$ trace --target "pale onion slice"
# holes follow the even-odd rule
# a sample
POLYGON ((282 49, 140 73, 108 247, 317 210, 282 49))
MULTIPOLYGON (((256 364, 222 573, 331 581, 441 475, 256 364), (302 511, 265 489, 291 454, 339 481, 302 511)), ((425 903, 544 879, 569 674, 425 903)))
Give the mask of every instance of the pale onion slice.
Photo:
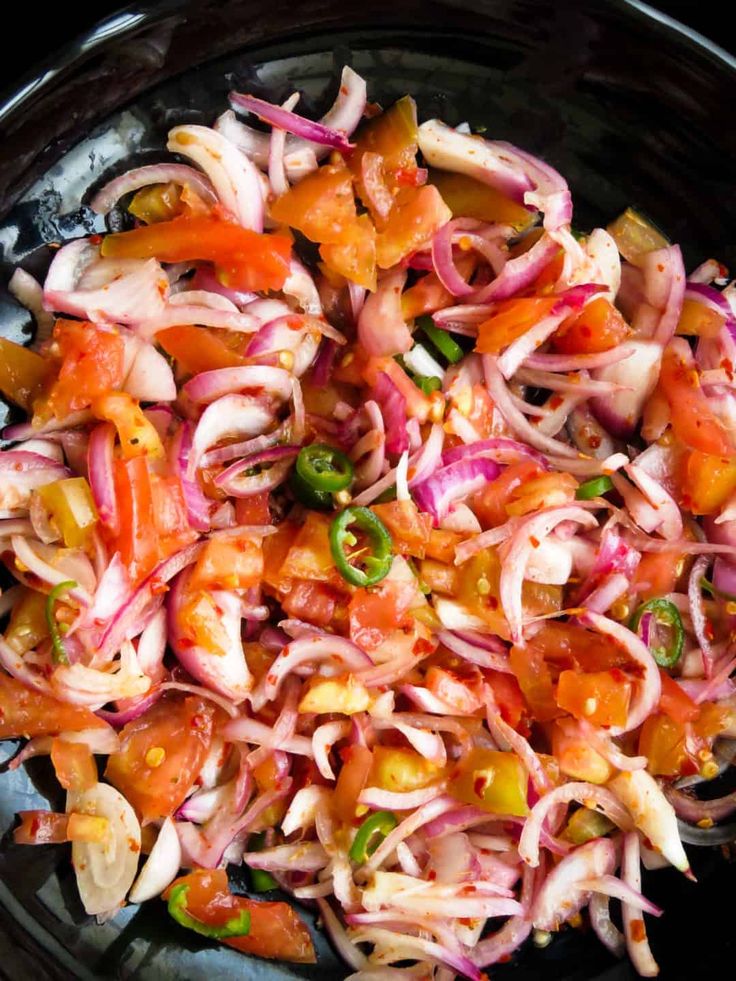
POLYGON ((133 903, 140 903, 160 895, 171 883, 177 875, 181 862, 181 847, 174 823, 168 816, 162 825, 158 836, 149 856, 129 893, 129 900, 133 903))

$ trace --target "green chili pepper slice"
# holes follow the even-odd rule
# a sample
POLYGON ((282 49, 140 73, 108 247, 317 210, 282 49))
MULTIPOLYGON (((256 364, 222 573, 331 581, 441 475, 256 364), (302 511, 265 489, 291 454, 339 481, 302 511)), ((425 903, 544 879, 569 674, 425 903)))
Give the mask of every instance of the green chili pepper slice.
POLYGON ((389 532, 379 518, 366 507, 349 507, 340 513, 332 522, 329 532, 330 547, 337 569, 346 581, 353 585, 360 587, 372 586, 381 581, 388 573, 391 567, 393 558, 393 543, 389 532), (349 554, 344 550, 358 545, 358 540, 350 529, 353 524, 364 533, 370 543, 366 547, 349 554), (354 564, 357 559, 360 565, 354 564))
POLYGON ((441 388, 442 384, 441 380, 435 376, 414 375, 413 381, 422 392, 423 394, 428 396, 441 388))
POLYGON ((447 331, 441 329, 435 326, 430 316, 423 316, 417 319, 417 325, 423 332, 441 355, 447 359, 450 363, 458 363, 464 356, 464 351, 454 340, 447 331))
POLYGON ((609 476, 602 475, 591 479, 583 483, 577 488, 576 495, 576 499, 581 500, 590 500, 596 497, 599 497, 612 490, 614 486, 609 476))
POLYGON ((56 663, 68 665, 69 659, 62 639, 60 626, 55 617, 55 608, 57 600, 78 585, 76 581, 68 580, 55 585, 48 595, 46 603, 45 616, 52 643, 52 660, 56 663))
POLYGON ((301 449, 296 460, 296 471, 302 481, 315 491, 333 493, 348 488, 353 481, 354 471, 352 463, 342 451, 327 444, 313 443, 301 449))
POLYGON ((396 816, 391 811, 377 811, 369 816, 360 826, 353 841, 349 853, 349 858, 354 862, 362 865, 375 852, 379 845, 398 824, 396 816))
POLYGON ((191 916, 186 910, 186 900, 190 885, 182 883, 172 889, 168 903, 168 912, 179 924, 203 936, 214 939, 225 939, 249 935, 252 916, 248 910, 241 910, 224 924, 219 926, 205 924, 191 916))
MULTIPOLYGON (((249 872, 252 891, 257 892, 265 892, 278 888, 278 883, 267 871, 255 868, 249 867, 249 872)), ((255 852, 262 850, 265 843, 265 832, 260 832, 250 836, 248 843, 248 850, 255 852)))
POLYGON ((301 503, 310 508, 317 510, 328 510, 332 509, 334 504, 332 496, 329 492, 316 490, 304 481, 300 476, 296 470, 293 470, 289 479, 289 486, 295 498, 301 503))
POLYGON ((659 666, 665 668, 672 668, 679 660, 682 654, 684 645, 684 630, 680 614, 675 604, 665 598, 653 598, 640 606, 633 615, 630 622, 630 628, 636 633, 645 614, 651 613, 657 622, 670 628, 672 633, 671 643, 667 646, 649 645, 652 655, 659 666))

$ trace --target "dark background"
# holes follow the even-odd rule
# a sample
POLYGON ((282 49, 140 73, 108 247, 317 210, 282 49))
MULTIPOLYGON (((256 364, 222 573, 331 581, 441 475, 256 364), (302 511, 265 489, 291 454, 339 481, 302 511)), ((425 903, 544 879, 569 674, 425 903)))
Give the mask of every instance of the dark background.
MULTIPOLYGON (((69 40, 85 32, 97 22, 126 5, 125 0, 97 0, 92 4, 66 1, 41 6, 31 3, 12 3, 12 12, 11 29, 4 31, 2 55, 0 59, 0 92, 10 90, 39 63, 69 40)), ((667 13, 732 51, 736 49, 732 33, 728 30, 725 15, 729 5, 711 0, 654 0, 651 5, 667 13)))

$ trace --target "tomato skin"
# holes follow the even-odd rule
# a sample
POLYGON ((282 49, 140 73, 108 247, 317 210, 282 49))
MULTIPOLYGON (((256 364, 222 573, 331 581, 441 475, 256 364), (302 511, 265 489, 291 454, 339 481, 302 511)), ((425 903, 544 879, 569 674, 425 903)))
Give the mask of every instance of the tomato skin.
POLYGON ((206 543, 197 560, 190 582, 190 589, 240 589, 258 585, 263 577, 263 554, 261 542, 249 536, 234 536, 211 539, 206 543))
POLYGON ((406 189, 397 198, 387 220, 376 237, 376 262, 380 269, 390 269, 407 256, 423 247, 429 242, 436 231, 450 220, 452 215, 435 187, 427 185, 423 187, 406 189))
POLYGON ((683 458, 681 472, 681 490, 683 504, 695 515, 712 514, 719 510, 736 489, 736 460, 732 458, 707 454, 697 450, 690 450, 683 458))
POLYGON ((677 438, 688 447, 714 456, 733 457, 736 453, 736 449, 725 427, 712 411, 700 385, 699 375, 690 348, 684 340, 677 338, 664 350, 658 386, 670 404, 672 428, 677 438))
POLYGON ((632 580, 632 586, 642 601, 666 595, 674 591, 679 575, 680 561, 682 557, 680 552, 674 550, 656 553, 652 552, 643 552, 632 580))
POLYGON ((28 688, 19 681, 0 671, 0 739, 53 735, 63 732, 107 728, 107 724, 86 708, 65 703, 45 694, 28 688))
POLYGON ((30 412, 35 399, 40 396, 45 384, 52 373, 53 367, 49 360, 21 345, 0 337, 0 393, 25 410, 30 412))
POLYGON ((661 692, 659 704, 659 710, 676 723, 682 724, 696 720, 700 714, 701 709, 667 672, 660 668, 661 692))
POLYGON ((510 654, 510 664, 524 697, 530 708, 533 718, 541 722, 550 721, 564 714, 564 710, 560 708, 555 699, 551 673, 548 666, 545 662, 543 650, 533 640, 523 648, 512 647, 510 654))
POLYGON ((158 560, 158 550, 156 536, 151 532, 155 528, 152 490, 146 457, 135 457, 129 460, 116 460, 114 464, 114 482, 120 517, 120 531, 114 542, 114 546, 120 553, 122 561, 127 567, 133 582, 138 582, 153 570, 158 560))
POLYGON ((104 257, 131 258, 155 258, 163 262, 201 260, 214 262, 220 268, 223 281, 229 286, 243 290, 256 290, 281 289, 288 275, 291 241, 286 236, 252 231, 213 213, 209 215, 183 215, 173 219, 106 236, 100 249, 104 257))
POLYGON ((671 777, 680 775, 683 771, 683 766, 689 758, 685 746, 686 731, 683 723, 676 721, 664 714, 653 714, 646 719, 641 729, 639 737, 639 753, 647 757, 647 769, 651 774, 671 777))
POLYGON ((156 334, 155 341, 168 355, 176 360, 180 370, 188 374, 239 366, 245 364, 245 358, 227 345, 207 328, 190 325, 182 325, 163 329, 156 334))
POLYGON ((281 601, 282 608, 289 617, 302 620, 320 626, 329 626, 334 620, 336 607, 339 600, 338 594, 328 585, 306 581, 295 581, 281 601))
POLYGON ((424 558, 432 527, 431 516, 419 511, 413 501, 392 501, 370 506, 371 510, 378 516, 390 533, 396 550, 403 555, 408 555, 418 558, 424 558))
POLYGON ((338 777, 332 802, 333 811, 338 819, 346 823, 352 823, 356 816, 357 800, 367 783, 373 763, 373 753, 365 746, 355 744, 344 748, 341 752, 343 762, 338 777))
POLYGON ((145 823, 169 816, 181 805, 197 778, 209 750, 212 737, 214 712, 211 702, 195 696, 176 698, 166 696, 157 702, 138 718, 128 723, 120 732, 121 749, 108 757, 105 778, 125 796, 145 823))
POLYGON ((75 792, 83 792, 94 786, 98 781, 97 767, 91 752, 85 744, 69 742, 58 737, 53 739, 51 749, 51 759, 57 779, 64 789, 75 792))
POLYGON ((540 467, 532 461, 524 461, 508 466, 498 477, 491 481, 480 491, 475 494, 471 501, 471 507, 484 529, 495 527, 504 523, 509 517, 506 506, 512 499, 513 493, 527 481, 532 479, 542 473, 540 467))
POLYGON ((54 416, 61 419, 72 413, 89 407, 95 398, 121 386, 123 381, 124 353, 124 341, 114 329, 104 330, 88 322, 64 320, 57 320, 53 331, 53 344, 58 348, 62 361, 58 376, 51 386, 45 399, 40 399, 34 406, 36 415, 44 420, 54 416))
POLYGON ((569 670, 562 672, 559 677, 557 692, 557 703, 563 709, 579 719, 585 719, 598 726, 622 726, 626 723, 631 692, 631 683, 621 677, 621 672, 615 669, 614 671, 579 673, 569 670))
POLYGON ((504 300, 497 303, 493 314, 489 319, 481 323, 478 328, 478 338, 475 350, 480 353, 497 354, 549 314, 559 301, 559 297, 523 297, 504 300))
POLYGON ((604 297, 597 297, 585 306, 582 311, 567 318, 560 326, 552 338, 552 345, 556 351, 567 354, 604 352, 612 349, 625 340, 630 332, 630 328, 619 311, 604 297))
POLYGON ((494 188, 468 175, 429 168, 429 182, 437 187, 451 211, 454 217, 467 217, 489 222, 513 225, 517 232, 521 231, 533 221, 533 215, 524 206, 513 201, 494 188))
POLYGON ((221 942, 244 953, 266 958, 284 960, 297 963, 316 963, 316 956, 308 929, 293 908, 286 902, 258 901, 230 893, 226 871, 222 869, 212 871, 199 869, 175 880, 162 895, 166 901, 173 889, 182 884, 187 885, 186 906, 189 915, 207 925, 222 926, 242 909, 250 913, 250 932, 245 936, 226 939, 221 942))

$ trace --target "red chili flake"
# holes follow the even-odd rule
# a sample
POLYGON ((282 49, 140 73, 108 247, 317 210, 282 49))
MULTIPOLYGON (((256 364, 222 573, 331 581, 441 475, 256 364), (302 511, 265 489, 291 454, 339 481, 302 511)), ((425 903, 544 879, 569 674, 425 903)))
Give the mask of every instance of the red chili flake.
POLYGON ((487 786, 487 780, 485 776, 480 775, 474 779, 473 789, 474 793, 477 797, 482 799, 487 786))
POLYGON ((686 758, 681 765, 680 771, 683 776, 689 776, 699 772, 699 768, 695 762, 692 759, 686 758))
POLYGON ((704 629, 705 635, 707 639, 712 641, 715 635, 713 627, 710 621, 706 620, 704 629))
POLYGON ((637 943, 643 942, 646 937, 645 925, 643 919, 637 919, 632 921, 631 922, 631 936, 633 941, 637 943))
POLYGON ((156 579, 151 581, 150 586, 149 587, 153 595, 160 595, 167 592, 169 589, 169 587, 166 583, 156 579))
POLYGON ((196 646, 194 641, 189 638, 179 638, 179 645, 185 649, 190 649, 196 646))
POLYGON ((430 869, 427 874, 427 879, 430 881, 434 881, 436 878, 436 872, 434 869, 430 869))
POLYGON ((730 381, 733 381, 734 375, 734 367, 733 363, 730 358, 722 358, 721 366, 726 372, 730 381))
POLYGON ((614 667, 609 672, 612 678, 616 683, 620 684, 626 681, 626 677, 623 671, 619 668, 614 667))
POLYGON ((552 409, 556 409, 560 407, 563 403, 563 398, 559 395, 554 395, 549 399, 549 404, 552 409))
POLYGON ((103 236, 100 234, 95 234, 90 237, 90 241, 93 245, 97 245, 101 244, 103 240, 103 236))
POLYGON ((532 547, 536 549, 540 546, 540 541, 534 536, 530 536, 529 540, 532 547))
POLYGON ((499 605, 497 597, 489 596, 487 600, 489 608, 494 611, 498 609, 499 605))
POLYGON ((140 844, 133 839, 132 837, 128 837, 128 842, 129 850, 134 853, 140 852, 140 844))

